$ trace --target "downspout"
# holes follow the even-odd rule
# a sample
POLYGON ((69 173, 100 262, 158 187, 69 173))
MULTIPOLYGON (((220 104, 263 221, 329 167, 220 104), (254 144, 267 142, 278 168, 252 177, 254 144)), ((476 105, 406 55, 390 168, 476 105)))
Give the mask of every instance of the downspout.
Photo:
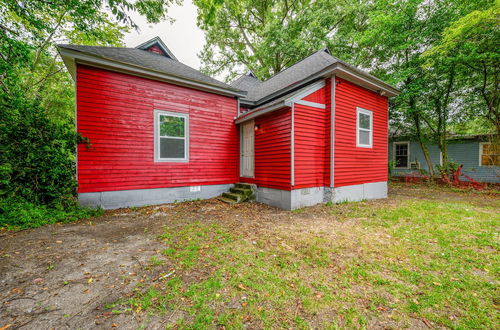
MULTIPOLYGON (((78 70, 77 65, 75 60, 74 63, 75 70, 74 79, 74 103, 75 101, 74 107, 75 133, 78 134, 78 117, 77 98, 78 98, 77 93, 77 87, 78 89, 77 80, 78 70)), ((79 180, 78 171, 78 139, 77 137, 77 142, 75 148, 75 171, 77 187, 77 197, 78 195, 79 180)))
POLYGON ((295 152, 294 151, 294 137, 295 133, 294 124, 294 107, 295 103, 292 103, 291 108, 291 184, 292 188, 294 186, 295 176, 294 157, 295 152))
POLYGON ((334 154, 335 150, 334 146, 335 140, 334 132, 335 132, 334 128, 335 122, 335 98, 336 80, 336 76, 334 73, 331 78, 331 107, 330 140, 330 187, 333 188, 334 186, 334 154))
MULTIPOLYGON (((237 126, 238 131, 239 135, 239 150, 238 155, 239 155, 238 159, 239 167, 238 165, 239 171, 238 176, 238 180, 239 182, 242 172, 242 152, 243 136, 242 129, 241 125, 236 124, 237 126)), ((240 98, 238 97, 236 97, 237 103, 237 114, 236 119, 240 117, 240 98)))

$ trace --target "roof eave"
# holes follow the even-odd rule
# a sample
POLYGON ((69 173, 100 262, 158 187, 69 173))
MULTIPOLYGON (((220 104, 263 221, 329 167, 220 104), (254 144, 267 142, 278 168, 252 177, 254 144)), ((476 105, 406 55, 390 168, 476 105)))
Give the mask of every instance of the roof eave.
POLYGON ((345 79, 355 83, 370 90, 377 92, 382 95, 389 97, 396 97, 401 92, 397 89, 377 78, 371 75, 364 73, 362 73, 355 69, 351 66, 343 63, 338 63, 333 73, 337 76, 345 79))
POLYGON ((74 80, 75 78, 76 63, 84 64, 113 71, 126 73, 146 78, 168 82, 192 88, 211 92, 222 95, 238 97, 244 97, 247 92, 234 89, 227 89, 202 82, 160 72, 131 64, 110 59, 104 57, 73 50, 58 46, 58 51, 74 80))
POLYGON ((334 74, 340 77, 353 82, 361 86, 385 96, 392 97, 399 95, 400 91, 392 86, 373 76, 365 73, 360 72, 349 65, 340 62, 336 62, 322 70, 300 81, 256 101, 245 100, 241 100, 241 105, 254 106, 258 106, 266 103, 274 99, 298 89, 316 80, 328 77, 334 74))

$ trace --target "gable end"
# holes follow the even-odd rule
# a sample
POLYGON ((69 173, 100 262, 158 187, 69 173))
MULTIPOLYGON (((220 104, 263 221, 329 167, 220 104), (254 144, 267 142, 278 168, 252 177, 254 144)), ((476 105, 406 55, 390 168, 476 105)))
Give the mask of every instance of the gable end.
POLYGON ((173 54, 159 37, 155 37, 155 38, 149 40, 135 47, 139 49, 154 53, 177 61, 176 57, 173 54))

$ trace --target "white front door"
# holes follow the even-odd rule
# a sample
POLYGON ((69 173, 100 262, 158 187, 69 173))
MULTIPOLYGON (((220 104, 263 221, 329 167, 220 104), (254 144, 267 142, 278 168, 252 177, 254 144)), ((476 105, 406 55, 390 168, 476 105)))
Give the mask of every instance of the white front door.
POLYGON ((241 176, 246 177, 254 177, 254 121, 253 120, 246 122, 241 125, 241 155, 240 159, 241 165, 241 176))

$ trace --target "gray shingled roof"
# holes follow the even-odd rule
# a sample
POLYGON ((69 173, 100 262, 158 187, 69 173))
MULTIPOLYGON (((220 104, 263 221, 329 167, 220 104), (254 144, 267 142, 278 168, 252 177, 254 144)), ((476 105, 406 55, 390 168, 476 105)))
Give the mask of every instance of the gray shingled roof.
POLYGON ((236 80, 231 83, 230 85, 235 88, 242 90, 247 91, 253 90, 259 88, 260 84, 262 84, 262 81, 249 74, 245 74, 240 77, 236 80))
POLYGON ((134 65, 139 67, 191 80, 218 87, 234 91, 238 91, 238 89, 229 85, 212 78, 204 74, 197 70, 170 58, 144 50, 135 48, 111 47, 71 45, 63 44, 58 47, 96 56, 111 60, 134 65))
POLYGON ((340 60, 330 55, 327 49, 322 49, 282 71, 265 81, 261 81, 249 75, 245 75, 239 78, 230 85, 234 87, 248 92, 246 97, 241 99, 244 101, 254 102, 258 104, 260 100, 285 88, 297 83, 310 76, 317 73, 340 60))

